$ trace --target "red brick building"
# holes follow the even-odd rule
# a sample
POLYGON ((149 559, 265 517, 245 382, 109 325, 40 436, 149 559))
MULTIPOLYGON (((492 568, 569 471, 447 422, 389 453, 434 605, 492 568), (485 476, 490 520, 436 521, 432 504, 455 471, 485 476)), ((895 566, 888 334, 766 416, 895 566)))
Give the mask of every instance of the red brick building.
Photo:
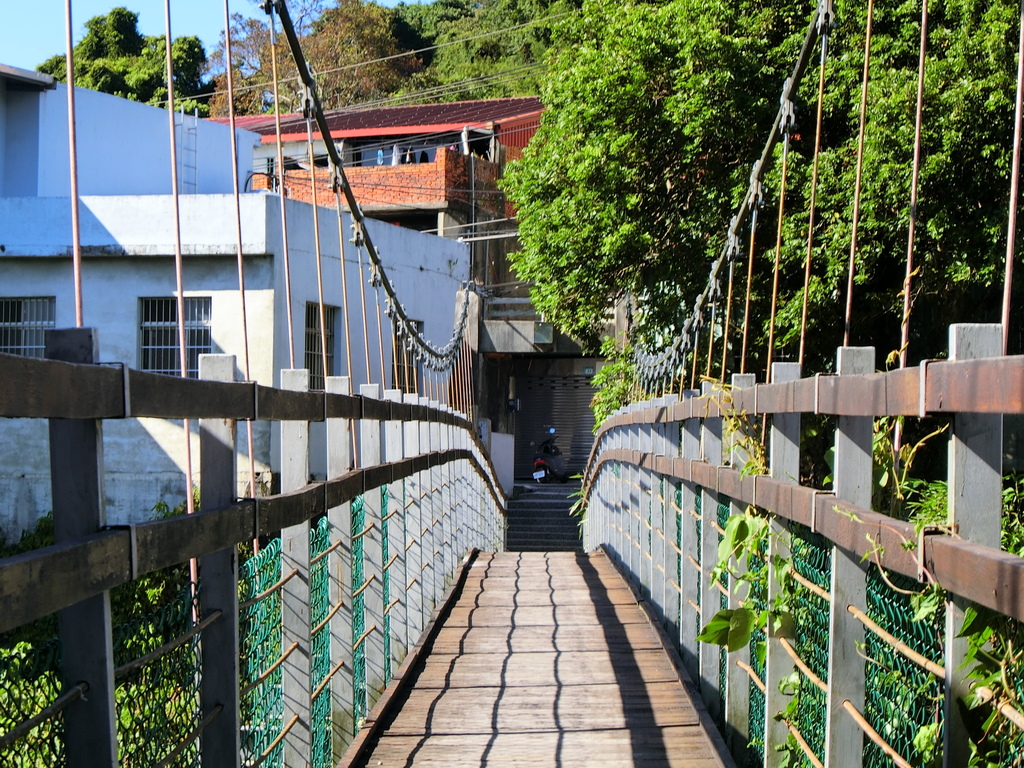
MULTIPOLYGON (((538 97, 526 97, 338 111, 326 113, 331 139, 343 157, 347 177, 364 212, 373 217, 420 230, 436 230, 440 235, 459 236, 461 226, 507 217, 506 202, 496 183, 507 161, 519 157, 539 125, 542 108, 538 97)), ((313 195, 305 119, 300 115, 282 116, 282 136, 285 161, 285 196, 312 202, 313 195)), ((277 142, 274 117, 264 116, 238 118, 238 126, 264 135, 254 155, 253 189, 276 189, 277 142)), ((334 206, 325 145, 318 133, 313 134, 318 203, 334 206)))

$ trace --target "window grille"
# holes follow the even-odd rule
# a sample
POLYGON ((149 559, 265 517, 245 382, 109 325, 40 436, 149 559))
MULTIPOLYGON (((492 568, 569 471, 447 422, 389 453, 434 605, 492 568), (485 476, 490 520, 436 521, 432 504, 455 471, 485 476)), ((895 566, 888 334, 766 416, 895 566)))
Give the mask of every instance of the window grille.
MULTIPOLYGON (((178 330, 177 299, 173 297, 140 298, 140 366, 143 371, 171 375, 180 375, 180 364, 178 330)), ((184 301, 185 321, 185 335, 188 378, 198 378, 198 355, 212 353, 211 297, 186 297, 184 301)))
POLYGON ((45 330, 55 328, 55 297, 20 297, 18 298, 0 298, 0 352, 38 358, 44 357, 45 341, 45 330))
MULTIPOLYGON (((423 368, 422 363, 417 362, 412 354, 406 351, 400 339, 395 339, 393 347, 396 351, 396 356, 393 362, 393 379, 395 387, 405 393, 418 394, 417 389, 423 378, 423 368)), ((424 323, 420 321, 410 321, 421 337, 424 330, 424 323)))
MULTIPOLYGON (((316 303, 307 303, 305 321, 305 366, 309 373, 310 390, 325 390, 324 371, 320 326, 320 305, 316 303)), ((324 314, 326 330, 327 364, 327 376, 334 376, 334 357, 335 329, 338 307, 324 305, 324 314)))

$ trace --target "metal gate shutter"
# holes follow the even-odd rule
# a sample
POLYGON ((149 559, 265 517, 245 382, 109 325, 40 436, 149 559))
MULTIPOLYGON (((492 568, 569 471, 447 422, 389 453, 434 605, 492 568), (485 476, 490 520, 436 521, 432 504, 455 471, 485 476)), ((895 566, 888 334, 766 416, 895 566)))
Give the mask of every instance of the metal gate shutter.
POLYGON ((557 431, 557 444, 565 456, 567 470, 570 475, 581 473, 585 468, 594 440, 593 432, 594 420, 590 405, 594 392, 589 376, 565 376, 545 378, 518 378, 516 392, 521 408, 516 417, 515 446, 515 474, 517 478, 530 478, 536 447, 528 444, 532 441, 539 444, 547 435, 548 428, 554 426, 557 431))

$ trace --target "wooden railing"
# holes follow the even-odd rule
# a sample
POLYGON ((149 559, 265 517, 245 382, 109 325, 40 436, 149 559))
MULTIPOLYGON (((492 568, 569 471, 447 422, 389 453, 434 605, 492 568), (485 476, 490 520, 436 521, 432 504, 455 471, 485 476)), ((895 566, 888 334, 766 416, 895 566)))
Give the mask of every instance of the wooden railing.
MULTIPOLYGON (((586 475, 585 547, 604 546, 636 580, 660 615, 741 765, 754 750, 754 761, 776 766, 790 750, 805 764, 856 767, 875 749, 896 765, 921 765, 929 749, 949 766, 966 766, 976 731, 965 725, 963 702, 985 700, 986 690, 970 677, 971 638, 960 636, 967 606, 990 608, 1015 632, 1024 617, 1024 559, 1001 550, 1003 414, 1024 414, 1024 357, 1000 357, 1000 326, 952 326, 950 359, 884 373, 874 372, 874 348, 843 348, 838 351, 837 374, 802 377, 798 364, 775 364, 772 383, 755 385, 753 375, 735 375, 730 388, 708 383, 703 390, 632 405, 611 416, 601 427, 586 475), (872 510, 874 419, 886 416, 949 418, 949 463, 944 475, 948 484, 948 518, 942 526, 924 526, 872 510), (800 485, 801 415, 832 415, 836 437, 831 489, 800 485), (771 612, 765 627, 731 651, 694 638, 717 615, 727 618, 740 609, 771 612), (764 549, 728 558, 731 572, 713 580, 711 570, 724 564, 719 547, 731 519, 742 514, 768 520, 764 549), (922 672, 929 688, 908 686, 909 709, 880 714, 874 673, 883 667, 898 687, 901 664, 922 672), (934 659, 908 648, 909 635, 934 637, 934 659), (937 611, 914 617, 910 603, 925 599, 939 586, 937 611), (752 468, 751 455, 763 425, 766 467, 752 468), (870 649, 881 647, 897 661, 881 663, 870 649), (880 616, 877 600, 891 600, 892 611, 880 616), (784 612, 797 624, 772 623, 784 612), (762 580, 743 576, 766 571, 762 580)), ((1015 703, 1024 684, 1024 668, 1012 658, 1004 661, 1005 694, 989 698, 1007 721, 999 737, 1019 759, 1024 719, 1015 703)), ((882 691, 894 703, 900 699, 894 691, 882 691)))
MULTIPOLYGON (((64 696, 3 739, 10 743, 40 718, 62 716, 67 765, 117 765, 118 735, 109 589, 147 574, 197 557, 200 584, 201 708, 189 743, 199 742, 202 765, 240 766, 239 598, 239 544, 280 534, 282 555, 281 632, 282 668, 284 708, 283 765, 306 765, 310 755, 311 699, 329 686, 335 758, 353 734, 359 712, 367 712, 424 628, 462 558, 474 548, 500 550, 503 546, 505 500, 492 466, 465 417, 426 399, 368 386, 352 396, 347 378, 328 378, 327 392, 308 392, 305 370, 283 371, 281 390, 234 380, 235 358, 218 354, 200 357, 200 380, 186 380, 98 364, 91 329, 47 332, 47 361, 0 354, 0 416, 48 419, 56 544, 0 561, 0 633, 57 612, 64 696), (199 509, 195 514, 111 528, 105 525, 102 494, 102 421, 142 416, 200 420, 199 509), (266 497, 237 499, 235 422, 245 419, 280 423, 282 493, 266 497), (332 670, 328 679, 310 681, 310 637, 318 630, 310 621, 310 522, 327 515, 333 540, 321 557, 330 558, 331 608, 325 625, 331 636, 332 670), (326 421, 328 479, 309 483, 309 423, 326 421), (353 689, 353 652, 359 646, 365 656, 365 687, 353 689), (362 496, 365 529, 352 534, 351 501, 362 496), (361 539, 363 582, 353 585, 353 538, 361 539), (353 638, 352 606, 361 597, 365 631, 353 638), (386 572, 391 594, 386 605, 383 590, 386 572)), ((173 761, 177 745, 170 744, 165 762, 173 761)))

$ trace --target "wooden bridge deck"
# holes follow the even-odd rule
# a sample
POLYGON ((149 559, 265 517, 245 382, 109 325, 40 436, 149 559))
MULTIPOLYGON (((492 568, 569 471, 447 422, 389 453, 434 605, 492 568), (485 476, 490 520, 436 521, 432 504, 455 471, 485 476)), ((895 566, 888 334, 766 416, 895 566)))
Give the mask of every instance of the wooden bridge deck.
POLYGON ((731 766, 718 733, 705 727, 707 715, 663 647, 660 636, 636 602, 636 598, 604 555, 561 552, 484 554, 475 561, 460 596, 425 657, 409 673, 415 677, 390 714, 383 717, 377 736, 354 766, 544 766, 691 767, 731 766))

